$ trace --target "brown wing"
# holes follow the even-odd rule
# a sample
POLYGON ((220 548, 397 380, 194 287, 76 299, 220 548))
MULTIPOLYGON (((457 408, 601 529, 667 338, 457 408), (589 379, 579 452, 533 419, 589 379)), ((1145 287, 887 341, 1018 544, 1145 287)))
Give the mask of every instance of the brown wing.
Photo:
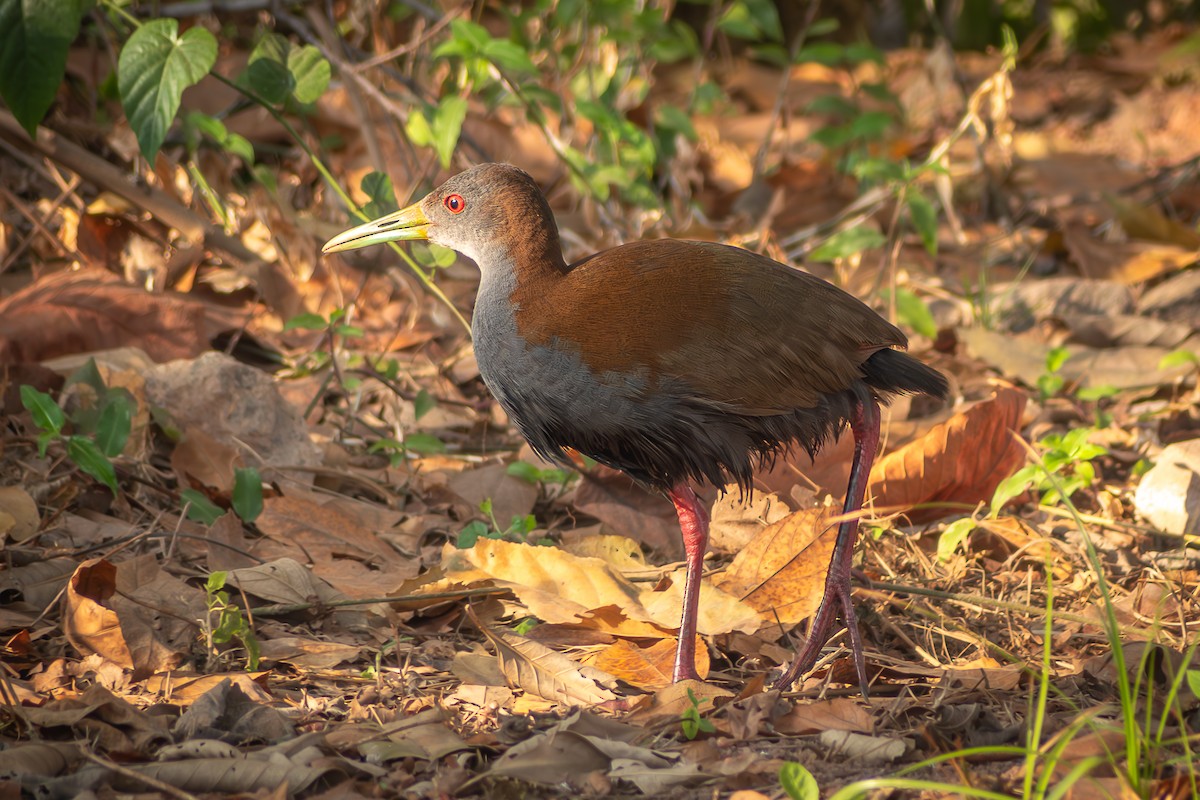
POLYGON ((518 329, 527 341, 575 348, 593 371, 631 374, 683 383, 702 401, 741 414, 770 415, 815 405, 822 394, 841 391, 861 376, 860 364, 873 353, 886 347, 907 345, 904 335, 856 298, 817 278, 742 249, 708 243, 659 240, 626 245, 598 254, 578 264, 560 279, 519 288, 513 299, 519 304, 518 329))

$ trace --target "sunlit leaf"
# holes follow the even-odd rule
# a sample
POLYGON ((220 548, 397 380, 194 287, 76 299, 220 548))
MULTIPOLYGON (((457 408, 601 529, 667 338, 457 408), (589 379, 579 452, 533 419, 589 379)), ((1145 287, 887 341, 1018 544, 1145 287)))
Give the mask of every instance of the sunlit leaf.
POLYGON ((200 81, 214 65, 217 53, 217 43, 211 33, 198 25, 179 35, 177 20, 159 19, 147 22, 132 34, 121 50, 118 60, 118 84, 126 115, 137 137, 142 154, 151 162, 160 148, 179 107, 183 90, 200 81))

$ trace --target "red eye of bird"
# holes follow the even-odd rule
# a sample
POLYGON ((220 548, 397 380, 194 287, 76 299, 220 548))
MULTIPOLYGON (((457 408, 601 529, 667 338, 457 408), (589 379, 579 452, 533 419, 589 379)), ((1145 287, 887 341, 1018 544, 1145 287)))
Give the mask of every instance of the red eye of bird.
POLYGON ((451 194, 445 198, 444 203, 445 207, 452 213, 456 214, 460 213, 465 209, 466 203, 463 197, 458 194, 451 194))

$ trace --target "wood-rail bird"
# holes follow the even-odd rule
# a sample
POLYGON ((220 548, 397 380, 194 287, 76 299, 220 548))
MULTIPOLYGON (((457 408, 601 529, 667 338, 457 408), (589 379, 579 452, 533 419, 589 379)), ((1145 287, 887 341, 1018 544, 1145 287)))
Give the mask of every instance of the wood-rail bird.
POLYGON ((325 254, 399 240, 427 240, 454 250, 476 262, 482 274, 471 326, 479 370, 487 387, 539 456, 566 464, 568 447, 666 494, 675 507, 686 553, 686 582, 673 679, 697 679, 695 648, 702 563, 708 542, 709 514, 692 487, 704 483, 750 491, 755 469, 795 444, 812 454, 848 425, 856 445, 844 505, 822 598, 802 648, 776 685, 783 689, 814 666, 840 610, 864 696, 868 685, 862 645, 851 600, 851 566, 866 483, 879 442, 880 403, 901 392, 945 397, 948 383, 940 373, 897 349, 908 345, 905 335, 858 299, 822 279, 747 250, 715 243, 661 239, 625 244, 566 264, 555 219, 543 193, 529 175, 512 165, 488 163, 455 175, 414 205, 337 235, 322 248, 325 254))

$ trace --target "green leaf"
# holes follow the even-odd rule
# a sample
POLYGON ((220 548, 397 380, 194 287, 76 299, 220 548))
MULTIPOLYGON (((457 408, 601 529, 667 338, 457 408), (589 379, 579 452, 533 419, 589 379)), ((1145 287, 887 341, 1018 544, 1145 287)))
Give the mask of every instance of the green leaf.
POLYGON ((423 433, 412 433, 406 435, 403 443, 406 450, 420 454, 440 453, 445 451, 446 447, 444 442, 435 436, 423 433))
POLYGON ((287 320, 283 330, 286 331, 295 329, 310 330, 324 330, 329 326, 329 321, 325 318, 318 314, 309 312, 300 314, 287 320))
POLYGON ((212 525, 226 512, 214 504, 202 493, 191 488, 180 491, 180 499, 186 509, 186 515, 188 519, 206 525, 212 525))
POLYGON ((806 34, 808 38, 816 38, 830 34, 836 31, 840 28, 840 22, 835 18, 830 17, 817 20, 809 27, 806 34))
POLYGON ((418 420, 431 410, 437 406, 437 400, 431 396, 427 390, 421 389, 417 394, 413 401, 414 407, 414 418, 418 420))
POLYGON ((1193 366, 1200 365, 1200 359, 1193 351, 1186 349, 1177 349, 1163 356, 1158 363, 1157 369, 1161 371, 1170 369, 1181 366, 1193 366))
POLYGON ((506 474, 536 485, 541 479, 542 470, 530 463, 521 461, 517 461, 508 465, 506 469, 506 474))
POLYGON ((51 106, 64 77, 69 49, 79 31, 86 4, 80 0, 0 0, 0 95, 18 121, 31 137, 36 136, 36 128, 51 106))
POLYGON ((286 64, 293 83, 292 95, 299 103, 308 104, 315 102, 327 90, 331 76, 331 68, 329 63, 315 46, 307 45, 300 47, 292 47, 287 56, 286 64))
POLYGON ((1096 401, 1117 395, 1120 391, 1117 387, 1109 384, 1085 387, 1080 389, 1076 392, 1077 399, 1081 401, 1096 401))
POLYGON ((23 407, 31 413, 36 426, 45 433, 56 435, 60 433, 65 422, 65 417, 62 410, 49 395, 40 391, 29 385, 21 385, 20 390, 20 395, 23 407))
POLYGON ((67 439, 68 453, 69 459, 84 472, 107 486, 115 496, 119 493, 119 489, 114 468, 110 460, 101 451, 92 439, 82 436, 72 436, 67 439))
POLYGON ((1046 371, 1053 373, 1058 372, 1070 357, 1071 353, 1066 347, 1053 347, 1047 354, 1046 361, 1046 371))
POLYGON ((861 224, 837 233, 808 255, 810 260, 821 262, 829 262, 855 255, 865 250, 882 246, 887 239, 876 229, 861 224))
POLYGON ((676 106, 669 104, 663 104, 657 108, 657 126, 682 135, 690 141, 696 141, 698 137, 691 120, 683 110, 676 106))
POLYGON ((909 290, 904 288, 898 288, 896 292, 896 309, 900 320, 913 330, 929 339, 934 339, 937 335, 937 326, 933 316, 927 304, 919 297, 909 290))
POLYGON ((459 549, 470 549, 477 543, 478 539, 487 537, 489 530, 485 523, 477 520, 471 522, 466 526, 460 532, 456 540, 456 547, 459 549))
POLYGON ((118 83, 125 113, 137 137, 142 154, 151 162, 160 148, 179 107, 182 93, 188 87, 200 81, 214 65, 217 53, 216 39, 206 29, 194 27, 179 35, 177 21, 171 18, 149 21, 132 34, 122 49, 118 61, 118 83))
POLYGON ((537 69, 527 53, 515 42, 505 39, 491 39, 482 48, 481 55, 503 71, 510 73, 510 77, 515 77, 533 75, 537 73, 537 69))
POLYGON ((1200 670, 1188 670, 1186 674, 1188 685, 1191 691, 1194 696, 1200 696, 1200 670))
POLYGON ((893 125, 895 121, 892 115, 886 112, 878 111, 871 111, 862 114, 850 122, 849 130, 852 137, 872 141, 881 139, 888 129, 893 125))
POLYGON ((433 146, 443 168, 448 168, 459 139, 463 122, 466 116, 468 104, 466 98, 452 96, 442 99, 435 110, 432 124, 433 146))
POLYGON ((110 458, 118 456, 123 450, 130 434, 134 402, 127 392, 120 390, 110 390, 107 394, 95 428, 95 442, 102 453, 110 458))
POLYGON ((828 66, 835 66, 842 62, 845 54, 845 46, 832 42, 817 42, 805 46, 801 49, 794 60, 798 63, 812 62, 828 66))
POLYGON ((262 481, 257 469, 251 468, 236 468, 235 473, 235 478, 232 496, 232 506, 236 514, 244 521, 248 523, 254 522, 263 510, 263 500, 262 481))
POLYGON ((927 252, 936 257, 938 244, 937 234, 938 230, 937 212, 932 202, 918 191, 911 191, 906 194, 906 202, 909 215, 914 227, 918 233, 927 252))
POLYGON ((786 762, 779 770, 779 782, 791 800, 819 800, 819 788, 813 775, 801 764, 794 762, 786 762))
POLYGON ((939 561, 945 562, 949 560, 976 527, 975 519, 966 517, 949 524, 939 537, 937 545, 937 554, 939 561))
POLYGON ((1041 473, 1039 467, 1031 465, 1022 468, 999 484, 994 493, 991 503, 991 515, 995 516, 1009 501, 1025 492, 1034 485, 1041 473))
POLYGON ((363 177, 360 185, 362 190, 371 200, 363 207, 363 211, 370 219, 375 219, 397 211, 399 207, 395 199, 393 183, 387 174, 377 171, 372 171, 363 177))
POLYGON ((295 79, 287 64, 290 43, 281 34, 267 33, 257 44, 249 57, 246 69, 238 78, 238 84, 250 90, 265 102, 274 105, 280 105, 285 101, 295 86, 295 79))
POLYGON ((225 587, 228 575, 228 571, 219 570, 211 573, 206 581, 205 588, 207 593, 214 594, 225 587))

